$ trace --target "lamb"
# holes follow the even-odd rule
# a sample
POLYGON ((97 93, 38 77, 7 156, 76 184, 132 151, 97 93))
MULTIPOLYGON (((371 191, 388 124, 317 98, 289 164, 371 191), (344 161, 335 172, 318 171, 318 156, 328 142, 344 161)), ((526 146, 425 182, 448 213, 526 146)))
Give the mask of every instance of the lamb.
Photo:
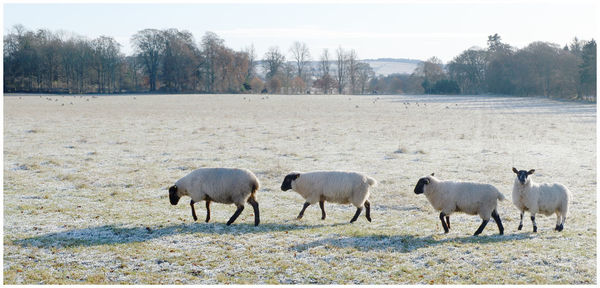
POLYGON ((255 198, 256 191, 258 190, 260 185, 256 176, 250 171, 246 169, 224 168, 200 168, 190 173, 177 181, 174 185, 169 188, 169 197, 171 205, 176 205, 182 196, 187 196, 191 197, 191 206, 193 218, 195 222, 197 218, 194 207, 194 203, 204 200, 206 203, 207 214, 205 222, 209 222, 210 218, 210 202, 229 204, 234 204, 238 207, 227 223, 228 226, 234 222, 244 209, 244 203, 246 202, 253 206, 255 220, 254 223, 256 227, 260 223, 259 213, 259 205, 255 198))
POLYGON ((366 207, 366 218, 371 223, 369 195, 369 188, 377 184, 376 180, 364 174, 355 172, 333 171, 315 171, 306 173, 294 172, 286 175, 281 186, 281 191, 287 191, 291 189, 301 195, 305 200, 303 207, 296 219, 301 219, 307 207, 312 204, 319 202, 322 213, 322 220, 326 219, 326 213, 324 207, 325 201, 336 203, 345 204, 351 203, 357 208, 356 213, 350 221, 352 223, 357 220, 363 208, 366 207))
POLYGON ((555 230, 559 232, 563 230, 568 210, 568 205, 571 197, 571 193, 564 185, 557 183, 535 183, 530 175, 535 172, 534 168, 528 171, 522 170, 518 170, 513 167, 512 171, 517 174, 514 182, 512 196, 513 203, 520 211, 520 222, 517 230, 522 230, 524 211, 529 211, 531 215, 531 219, 533 226, 533 232, 537 232, 537 226, 535 220, 535 214, 540 213, 549 216, 556 212, 557 220, 555 230))
POLYGON ((439 216, 445 233, 449 232, 450 226, 449 215, 454 212, 463 212, 470 215, 479 215, 483 221, 474 234, 475 237, 480 234, 487 224, 491 216, 495 221, 498 227, 500 235, 503 235, 504 229, 497 211, 497 200, 503 200, 506 198, 493 185, 469 182, 446 181, 442 181, 434 177, 434 172, 432 174, 419 179, 414 189, 414 194, 424 194, 435 210, 441 211, 439 216))

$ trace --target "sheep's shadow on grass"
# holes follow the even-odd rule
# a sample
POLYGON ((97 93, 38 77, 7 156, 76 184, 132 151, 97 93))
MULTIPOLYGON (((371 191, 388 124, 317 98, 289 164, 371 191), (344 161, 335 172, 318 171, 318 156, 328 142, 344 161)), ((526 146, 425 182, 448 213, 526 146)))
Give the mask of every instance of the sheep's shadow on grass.
POLYGON ((300 230, 318 228, 329 226, 321 224, 317 225, 264 223, 257 226, 250 224, 243 223, 227 226, 223 223, 190 223, 155 227, 145 226, 127 227, 116 224, 98 226, 52 233, 22 239, 14 240, 13 243, 24 247, 32 246, 41 248, 89 246, 120 244, 149 241, 155 239, 174 235, 199 233, 218 234, 256 234, 274 232, 300 230))
POLYGON ((477 244, 490 244, 510 241, 532 239, 536 237, 529 233, 520 233, 522 234, 504 235, 474 236, 452 238, 434 239, 438 237, 430 236, 421 237, 410 235, 376 235, 353 237, 327 238, 303 244, 296 245, 291 247, 292 250, 300 252, 316 247, 324 247, 353 248, 362 251, 384 251, 406 253, 423 248, 454 243, 466 244, 470 243, 477 244))

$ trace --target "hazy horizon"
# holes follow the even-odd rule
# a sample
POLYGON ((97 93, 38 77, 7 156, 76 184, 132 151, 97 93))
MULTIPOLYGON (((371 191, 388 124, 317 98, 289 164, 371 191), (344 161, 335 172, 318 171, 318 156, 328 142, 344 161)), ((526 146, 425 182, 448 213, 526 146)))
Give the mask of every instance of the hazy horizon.
POLYGON ((197 43, 207 31, 212 31, 225 40, 225 45, 239 51, 254 44, 258 58, 262 59, 265 52, 272 46, 278 46, 286 56, 293 41, 305 42, 309 47, 313 60, 317 60, 323 49, 327 48, 332 52, 341 45, 345 50, 356 49, 359 59, 400 58, 424 60, 436 56, 446 63, 463 51, 473 46, 486 47, 487 36, 497 33, 502 37, 502 41, 520 49, 534 41, 552 42, 562 46, 572 41, 574 37, 588 40, 595 37, 597 5, 591 1, 576 1, 565 3, 554 1, 484 1, 480 2, 462 1, 425 1, 421 2, 401 1, 372 4, 360 3, 289 3, 279 4, 241 3, 131 4, 72 4, 31 4, 3 3, 3 34, 9 33, 14 25, 20 24, 31 30, 44 29, 72 33, 92 39, 102 35, 113 37, 122 45, 121 51, 127 55, 133 54, 130 37, 142 29, 151 28, 159 29, 174 28, 191 32, 197 43))

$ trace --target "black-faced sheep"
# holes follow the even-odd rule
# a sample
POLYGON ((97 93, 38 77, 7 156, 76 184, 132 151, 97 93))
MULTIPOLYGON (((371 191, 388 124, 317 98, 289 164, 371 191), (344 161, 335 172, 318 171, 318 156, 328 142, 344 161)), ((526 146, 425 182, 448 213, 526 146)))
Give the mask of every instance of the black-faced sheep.
POLYGON ((485 184, 468 182, 442 181, 436 178, 433 173, 419 179, 414 189, 414 194, 424 194, 435 210, 441 211, 439 216, 445 233, 449 232, 450 226, 449 215, 454 212, 462 212, 471 215, 479 215, 483 221, 480 226, 474 234, 476 236, 481 233, 489 221, 492 216, 498 227, 501 236, 504 230, 497 209, 497 200, 505 200, 504 196, 493 186, 489 184, 485 184))
POLYGON ((256 191, 258 190, 260 185, 256 176, 250 171, 246 169, 224 168, 202 168, 193 171, 176 182, 175 185, 169 188, 169 197, 171 205, 176 205, 182 196, 188 196, 192 198, 190 204, 194 221, 198 220, 197 219, 193 203, 205 200, 207 211, 206 222, 210 221, 210 203, 213 202, 227 204, 234 204, 238 207, 227 223, 228 226, 233 223, 243 210, 246 202, 252 205, 254 210, 255 222, 256 227, 259 223, 259 205, 255 198, 256 191))
POLYGON ((355 172, 333 171, 315 171, 305 173, 293 172, 285 176, 284 180, 281 186, 281 190, 286 191, 291 189, 301 195, 305 200, 304 206, 297 218, 301 219, 307 207, 312 204, 319 202, 322 213, 322 220, 326 217, 324 206, 325 201, 336 203, 345 204, 351 203, 357 208, 356 212, 350 222, 356 221, 364 206, 366 209, 366 218, 371 223, 370 211, 369 192, 369 188, 376 185, 376 180, 363 174, 355 172))
POLYGON ((528 171, 522 170, 518 170, 513 167, 512 169, 517 175, 514 182, 512 196, 513 203, 520 211, 520 222, 517 230, 522 230, 524 212, 529 211, 531 215, 531 219, 533 226, 533 232, 537 232, 537 226, 535 220, 535 214, 540 213, 549 216, 556 213, 557 219, 555 230, 561 232, 564 228, 564 224, 567 216, 569 200, 571 199, 570 192, 564 185, 557 183, 535 183, 530 176, 536 171, 533 169, 528 171))

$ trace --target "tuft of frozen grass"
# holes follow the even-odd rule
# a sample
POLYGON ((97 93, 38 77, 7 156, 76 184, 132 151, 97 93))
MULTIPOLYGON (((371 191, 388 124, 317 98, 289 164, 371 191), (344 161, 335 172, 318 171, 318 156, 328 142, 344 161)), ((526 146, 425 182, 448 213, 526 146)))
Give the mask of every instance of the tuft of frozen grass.
POLYGON ((408 149, 407 149, 403 147, 399 148, 395 151, 393 152, 396 154, 401 154, 408 153, 408 149))

